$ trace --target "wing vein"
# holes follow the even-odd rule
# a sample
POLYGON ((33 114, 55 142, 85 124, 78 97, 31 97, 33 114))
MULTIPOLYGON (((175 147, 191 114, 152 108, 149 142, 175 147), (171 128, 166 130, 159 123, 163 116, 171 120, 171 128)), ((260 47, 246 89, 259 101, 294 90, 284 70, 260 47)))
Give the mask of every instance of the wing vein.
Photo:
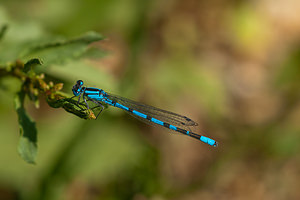
POLYGON ((129 108, 133 109, 149 116, 157 119, 170 124, 189 129, 190 126, 197 126, 197 123, 185 116, 180 115, 169 111, 164 110, 151 106, 140 103, 126 98, 115 95, 108 93, 106 97, 125 106, 129 108))

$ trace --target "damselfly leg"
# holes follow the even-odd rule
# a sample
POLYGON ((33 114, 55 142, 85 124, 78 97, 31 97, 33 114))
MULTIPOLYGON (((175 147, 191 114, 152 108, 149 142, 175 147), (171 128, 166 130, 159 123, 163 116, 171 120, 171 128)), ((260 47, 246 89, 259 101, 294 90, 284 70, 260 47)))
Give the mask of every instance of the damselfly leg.
POLYGON ((97 114, 96 119, 97 119, 100 114, 104 109, 104 106, 99 102, 92 99, 88 99, 91 101, 97 105, 98 106, 93 107, 92 110, 96 108, 101 107, 101 109, 99 113, 97 114))

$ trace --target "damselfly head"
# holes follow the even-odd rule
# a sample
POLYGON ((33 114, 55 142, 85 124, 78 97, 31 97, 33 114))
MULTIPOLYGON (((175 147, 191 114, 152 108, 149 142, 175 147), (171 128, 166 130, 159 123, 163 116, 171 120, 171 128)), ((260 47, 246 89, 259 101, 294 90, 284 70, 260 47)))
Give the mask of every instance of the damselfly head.
POLYGON ((73 85, 72 91, 75 96, 76 96, 80 95, 82 86, 83 86, 83 81, 82 80, 78 80, 74 86, 73 85))
POLYGON ((83 81, 82 80, 78 80, 76 84, 82 86, 83 85, 83 81))

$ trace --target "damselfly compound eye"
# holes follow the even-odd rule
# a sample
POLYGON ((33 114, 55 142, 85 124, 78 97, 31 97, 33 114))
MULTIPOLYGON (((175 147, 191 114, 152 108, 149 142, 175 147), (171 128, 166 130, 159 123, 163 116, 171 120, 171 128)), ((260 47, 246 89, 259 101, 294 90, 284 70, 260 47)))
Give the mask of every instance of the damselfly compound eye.
POLYGON ((78 85, 82 86, 83 85, 83 81, 82 80, 78 80, 77 83, 78 85))

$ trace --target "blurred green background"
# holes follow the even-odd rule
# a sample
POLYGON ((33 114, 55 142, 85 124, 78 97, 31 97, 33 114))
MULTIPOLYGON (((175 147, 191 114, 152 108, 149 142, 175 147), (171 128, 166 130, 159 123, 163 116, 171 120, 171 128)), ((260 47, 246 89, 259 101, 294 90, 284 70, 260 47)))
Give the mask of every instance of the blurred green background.
POLYGON ((0 1, 0 25, 6 23, 10 26, 4 39, 17 45, 8 48, 17 48, 22 41, 47 35, 74 37, 91 30, 105 35, 107 39, 93 45, 109 53, 101 59, 90 59, 76 60, 61 64, 45 66, 45 72, 65 84, 64 91, 70 94, 72 86, 78 78, 84 80, 86 85, 100 88, 113 93, 191 117, 200 124, 195 131, 217 140, 220 146, 216 149, 190 138, 171 133, 165 129, 144 124, 121 111, 113 108, 106 109, 97 120, 83 120, 60 109, 51 109, 41 97, 41 107, 36 110, 30 101, 25 106, 37 124, 39 153, 36 165, 27 164, 18 156, 17 149, 19 135, 17 115, 13 108, 13 98, 21 83, 11 78, 2 79, 0 93, 0 199, 64 199, 68 200, 95 199, 117 199, 152 200, 175 199, 300 199, 300 150, 299 145, 300 133, 300 2, 292 0, 232 1, 172 0, 161 1, 117 0, 77 0, 31 0, 21 1, 0 1))

